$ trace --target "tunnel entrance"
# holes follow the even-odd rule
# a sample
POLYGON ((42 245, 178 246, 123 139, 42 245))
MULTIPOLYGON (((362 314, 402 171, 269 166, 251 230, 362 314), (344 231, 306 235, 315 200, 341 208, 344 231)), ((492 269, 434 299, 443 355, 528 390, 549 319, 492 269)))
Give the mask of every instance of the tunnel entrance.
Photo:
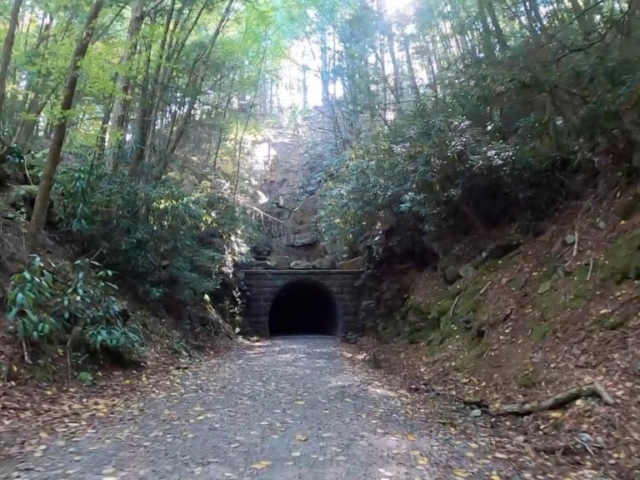
POLYGON ((337 335, 339 331, 339 319, 337 303, 332 292, 320 282, 311 280, 294 280, 281 288, 274 297, 270 308, 268 320, 270 336, 299 335, 337 335))

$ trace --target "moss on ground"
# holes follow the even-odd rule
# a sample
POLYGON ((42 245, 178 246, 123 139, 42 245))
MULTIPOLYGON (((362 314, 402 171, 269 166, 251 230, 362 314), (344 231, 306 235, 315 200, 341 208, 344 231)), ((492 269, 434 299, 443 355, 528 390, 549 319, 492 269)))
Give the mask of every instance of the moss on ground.
POLYGON ((545 322, 538 323, 532 326, 530 334, 531 339, 536 342, 539 342, 545 339, 553 330, 553 326, 549 321, 545 322))
POLYGON ((622 236, 619 238, 610 246, 605 255, 605 262, 602 269, 602 276, 613 281, 614 283, 619 284, 627 280, 640 280, 640 232, 636 231, 622 236))

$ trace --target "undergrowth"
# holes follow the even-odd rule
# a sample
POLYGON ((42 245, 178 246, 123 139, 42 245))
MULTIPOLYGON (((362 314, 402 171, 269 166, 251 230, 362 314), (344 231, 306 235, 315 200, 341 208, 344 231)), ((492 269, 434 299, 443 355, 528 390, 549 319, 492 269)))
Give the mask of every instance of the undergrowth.
POLYGON ((9 321, 22 344, 25 360, 30 364, 33 351, 42 358, 49 356, 59 349, 64 348, 70 357, 72 352, 97 356, 114 356, 126 362, 134 361, 142 351, 142 336, 135 326, 127 323, 129 316, 127 310, 115 297, 117 287, 108 280, 114 274, 94 261, 83 259, 72 262, 65 261, 58 264, 46 263, 38 256, 33 256, 25 269, 12 277, 7 299, 9 321))
POLYGON ((201 184, 196 191, 188 192, 175 180, 168 177, 152 183, 143 183, 134 180, 125 173, 113 172, 88 162, 81 165, 68 167, 61 171, 56 184, 54 200, 62 228, 83 251, 116 272, 137 288, 140 295, 151 300, 174 298, 183 305, 202 302, 206 294, 215 301, 234 300, 232 292, 224 292, 224 299, 219 296, 222 279, 231 277, 234 259, 242 255, 244 248, 245 220, 236 207, 225 195, 216 192, 207 184, 201 184))

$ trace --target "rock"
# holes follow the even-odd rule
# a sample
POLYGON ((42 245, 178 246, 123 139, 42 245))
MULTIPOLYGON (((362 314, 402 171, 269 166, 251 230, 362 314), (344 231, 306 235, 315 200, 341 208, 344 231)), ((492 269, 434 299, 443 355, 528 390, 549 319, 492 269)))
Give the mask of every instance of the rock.
POLYGON ((458 321, 462 329, 466 331, 472 331, 474 328, 475 319, 474 314, 470 313, 458 320, 458 321))
POLYGON ((509 240, 497 243, 493 245, 485 251, 483 256, 490 259, 499 259, 503 258, 518 249, 522 244, 522 242, 517 240, 509 240))
POLYGON ((586 444, 590 444, 592 442, 592 438, 591 437, 588 433, 582 432, 581 432, 577 434, 577 437, 579 441, 586 444))
POLYGON ((572 234, 568 234, 570 235, 565 236, 563 240, 565 245, 568 246, 573 245, 576 241, 576 236, 572 234))
POLYGON ((523 289, 525 285, 528 280, 528 275, 524 273, 519 273, 514 279, 511 283, 511 286, 513 290, 519 291, 523 289))
POLYGON ((308 262, 303 260, 298 260, 290 263, 290 268, 292 269, 303 270, 307 270, 312 268, 311 263, 308 262))
POLYGON ((341 270, 362 270, 364 267, 364 259, 363 255, 358 257, 341 262, 337 263, 337 268, 341 270))
POLYGON ((606 224, 603 220, 599 219, 598 219, 596 223, 596 226, 601 230, 605 230, 606 228, 606 224))
POLYGON ((459 269, 453 266, 450 266, 441 271, 445 282, 449 285, 452 285, 462 278, 462 276, 459 269))
POLYGON ((269 262, 273 269, 280 270, 284 270, 289 269, 290 265, 291 262, 289 257, 283 256, 275 256, 270 258, 269 262))
POLYGON ((471 411, 470 416, 473 418, 477 418, 482 416, 482 411, 479 409, 475 409, 471 411))
POLYGON ((349 344, 354 345, 358 343, 358 337, 355 335, 351 333, 346 333, 348 334, 343 334, 341 338, 343 342, 349 344))
POLYGON ((302 233, 296 234, 290 236, 285 245, 296 247, 303 246, 312 245, 317 244, 318 240, 317 236, 311 233, 302 233))
POLYGON ((271 247, 265 243, 261 243, 250 247, 250 252, 253 258, 257 260, 268 260, 268 258, 271 253, 271 247))
POLYGON ((250 269, 254 266, 256 262, 253 258, 248 258, 243 260, 236 263, 237 268, 242 269, 240 270, 250 269))
POLYGON ((252 261, 251 268, 254 269, 258 269, 262 270, 271 268, 271 263, 267 260, 257 260, 253 262, 252 261))
POLYGON ((540 294, 542 294, 548 292, 551 288, 551 282, 550 280, 542 283, 541 284, 539 288, 537 293, 540 294))
POLYGON ((314 261, 311 265, 313 269, 325 270, 329 270, 334 269, 336 265, 334 257, 330 256, 326 256, 322 258, 314 261))
POLYGON ((479 268, 486 263, 489 257, 488 256, 487 257, 486 252, 482 254, 477 256, 469 263, 473 268, 477 269, 479 268))
POLYGON ((465 264, 460 268, 459 273, 461 277, 466 278, 473 276, 475 274, 476 270, 473 266, 469 264, 465 264))

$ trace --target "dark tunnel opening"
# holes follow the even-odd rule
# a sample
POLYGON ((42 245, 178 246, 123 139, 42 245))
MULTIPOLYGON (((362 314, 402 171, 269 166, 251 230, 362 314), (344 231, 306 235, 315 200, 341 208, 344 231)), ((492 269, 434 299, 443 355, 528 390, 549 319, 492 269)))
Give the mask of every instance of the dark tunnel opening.
POLYGON ((339 331, 339 322, 338 307, 332 292, 320 282, 309 280, 295 280, 282 287, 275 296, 270 307, 268 322, 271 336, 299 335, 337 335, 339 331))

